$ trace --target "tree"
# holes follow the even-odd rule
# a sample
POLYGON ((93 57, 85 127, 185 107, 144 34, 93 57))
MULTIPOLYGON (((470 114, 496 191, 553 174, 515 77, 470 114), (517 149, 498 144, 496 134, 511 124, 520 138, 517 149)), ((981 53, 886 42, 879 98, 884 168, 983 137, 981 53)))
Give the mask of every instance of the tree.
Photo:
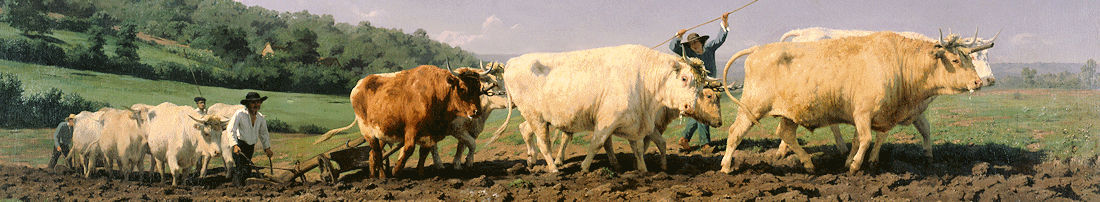
POLYGON ((53 21, 45 15, 46 7, 43 0, 7 0, 4 5, 4 13, 0 21, 7 22, 13 27, 22 30, 24 34, 35 34, 40 35, 52 33, 51 28, 53 21))
POLYGON ((289 59, 292 61, 300 62, 304 64, 310 64, 314 63, 318 60, 319 54, 317 51, 318 46, 316 33, 307 28, 293 30, 292 35, 294 40, 288 43, 287 50, 289 59))
POLYGON ((210 50, 227 62, 234 63, 242 61, 248 57, 252 52, 249 48, 246 34, 244 30, 239 28, 232 28, 226 25, 217 25, 205 32, 192 43, 195 47, 210 50))
POLYGON ((427 32, 423 29, 421 28, 417 28, 419 29, 415 30, 413 35, 417 37, 427 38, 427 32))
POLYGON ((1089 59, 1081 68, 1081 81, 1084 85, 1084 87, 1089 88, 1095 87, 1097 83, 1096 78, 1096 67, 1097 65, 1095 60, 1089 59))
POLYGON ((138 48, 136 41, 137 40, 135 26, 132 24, 123 24, 117 34, 116 48, 115 51, 116 55, 121 62, 131 64, 138 62, 140 58, 137 52, 138 48))
POLYGON ((1026 67, 1022 70, 1021 74, 1025 79, 1026 83, 1028 87, 1035 87, 1036 83, 1036 70, 1026 67))

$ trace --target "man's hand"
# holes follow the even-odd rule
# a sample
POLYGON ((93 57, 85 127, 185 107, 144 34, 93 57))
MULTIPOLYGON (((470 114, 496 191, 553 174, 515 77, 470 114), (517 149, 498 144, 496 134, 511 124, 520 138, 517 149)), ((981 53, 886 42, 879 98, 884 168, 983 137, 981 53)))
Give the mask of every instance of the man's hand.
POLYGON ((678 31, 676 35, 676 37, 682 37, 687 31, 686 29, 682 29, 678 31))
POLYGON ((240 147, 236 145, 234 145, 233 148, 233 153, 240 153, 240 147))
POLYGON ((721 16, 722 20, 722 26, 724 27, 728 27, 728 15, 731 13, 725 13, 721 16))
POLYGON ((269 157, 272 157, 273 155, 273 153, 271 149, 269 148, 265 148, 267 149, 264 149, 265 154, 269 157))
POLYGON ((60 147, 59 146, 55 146, 56 151, 61 152, 62 151, 60 147))

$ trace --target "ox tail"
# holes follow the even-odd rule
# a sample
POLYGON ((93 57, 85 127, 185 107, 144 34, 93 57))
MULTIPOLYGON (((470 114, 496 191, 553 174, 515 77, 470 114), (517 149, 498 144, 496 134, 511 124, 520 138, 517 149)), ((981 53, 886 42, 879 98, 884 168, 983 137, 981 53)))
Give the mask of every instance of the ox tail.
MULTIPOLYGON (((735 60, 743 56, 750 54, 754 52, 758 49, 758 45, 750 48, 742 50, 733 55, 730 59, 726 64, 723 71, 723 84, 729 84, 727 75, 728 75, 730 67, 735 60)), ((746 106, 733 96, 730 92, 732 90, 726 90, 725 93, 728 97, 742 109, 746 106)))
POLYGON ((355 126, 359 121, 359 119, 357 115, 356 118, 347 126, 330 130, 325 133, 313 143, 314 145, 327 140, 334 136, 334 135, 349 129, 355 126))
POLYGON ((485 147, 486 147, 492 143, 497 139, 498 139, 503 132, 504 132, 508 125, 509 124, 513 109, 512 110, 513 105, 511 95, 511 93, 508 93, 507 96, 508 100, 507 107, 508 112, 505 120, 503 124, 495 131, 490 139, 486 142, 485 147))

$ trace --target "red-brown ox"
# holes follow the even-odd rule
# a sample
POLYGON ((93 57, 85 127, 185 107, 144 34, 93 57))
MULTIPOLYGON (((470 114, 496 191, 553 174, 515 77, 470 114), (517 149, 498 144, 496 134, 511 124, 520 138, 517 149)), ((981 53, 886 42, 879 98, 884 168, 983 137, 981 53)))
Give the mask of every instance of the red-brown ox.
POLYGON ((974 90, 983 86, 983 81, 979 77, 968 54, 990 48, 992 44, 971 48, 958 42, 958 37, 936 43, 906 38, 892 32, 880 32, 867 36, 825 40, 812 42, 794 43, 783 42, 757 46, 738 52, 726 65, 726 73, 733 60, 747 54, 753 54, 746 59, 744 87, 736 119, 730 130, 727 145, 722 162, 722 172, 732 172, 732 157, 742 135, 759 119, 765 116, 775 116, 781 119, 777 133, 798 156, 808 170, 814 170, 808 154, 797 143, 794 133, 799 125, 812 130, 819 127, 842 123, 856 125, 857 137, 849 156, 849 174, 858 171, 871 140, 873 130, 880 132, 879 139, 888 130, 921 112, 924 101, 936 95, 953 94, 974 90))
MULTIPOLYGON (((479 115, 481 87, 479 80, 483 76, 473 70, 461 70, 452 72, 429 65, 424 65, 411 69, 402 71, 391 77, 370 75, 358 81, 350 96, 351 104, 356 115, 355 120, 346 127, 330 130, 316 142, 327 140, 333 134, 349 129, 357 124, 361 133, 371 148, 369 172, 371 176, 385 177, 386 173, 382 169, 382 142, 402 142, 401 154, 391 174, 395 175, 403 167, 414 146, 420 145, 424 151, 420 153, 420 162, 424 161, 429 149, 433 148, 435 143, 446 136, 453 120, 458 117, 472 118, 479 115)), ((417 169, 422 171, 422 163, 417 169)))

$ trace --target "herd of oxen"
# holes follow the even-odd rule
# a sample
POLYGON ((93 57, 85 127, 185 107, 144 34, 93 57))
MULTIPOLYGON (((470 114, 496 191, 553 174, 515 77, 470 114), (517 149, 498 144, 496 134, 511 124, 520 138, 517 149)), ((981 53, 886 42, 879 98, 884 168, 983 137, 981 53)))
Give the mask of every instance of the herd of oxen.
MULTIPOLYGON (((368 75, 359 81, 350 93, 350 103, 356 116, 348 126, 328 131, 314 143, 322 142, 341 132, 357 126, 369 149, 367 172, 373 177, 395 176, 418 145, 421 150, 417 169, 421 170, 427 155, 433 155, 436 166, 442 167, 435 144, 449 135, 458 139, 453 165, 455 169, 472 166, 477 136, 482 132, 488 116, 493 110, 507 109, 509 116, 488 142, 495 140, 501 135, 516 110, 524 119, 517 130, 527 146, 527 166, 533 166, 541 154, 548 172, 557 172, 563 160, 567 141, 562 141, 556 158, 550 154, 551 130, 559 130, 569 137, 579 132, 592 132, 581 167, 586 172, 599 148, 613 154, 611 136, 628 141, 639 171, 648 171, 643 156, 650 143, 656 145, 660 155, 660 169, 667 169, 666 144, 662 134, 674 119, 687 116, 714 127, 722 126, 720 98, 723 92, 738 108, 721 161, 721 172, 731 172, 735 167, 733 153, 745 133, 763 117, 775 117, 780 119, 775 135, 782 140, 778 155, 793 151, 807 170, 815 170, 809 155, 798 143, 795 133, 799 126, 812 130, 831 125, 839 151, 849 151, 846 163, 850 173, 858 171, 869 149, 869 161, 876 161, 885 132, 897 125, 914 125, 922 136, 926 156, 931 157, 929 121, 922 115, 935 96, 970 92, 992 84, 995 80, 985 59, 996 38, 962 37, 952 34, 934 39, 912 32, 882 32, 809 28, 787 32, 779 42, 751 47, 737 52, 725 65, 724 74, 736 59, 747 56, 744 63, 745 78, 740 86, 708 76, 701 60, 664 53, 641 45, 626 45, 557 53, 531 53, 512 58, 504 64, 494 62, 477 68, 442 68, 426 65, 394 73, 368 75), (850 151, 844 141, 836 124, 853 124, 856 130, 850 151), (392 171, 383 170, 383 160, 394 152, 384 152, 382 147, 389 144, 400 154, 392 171), (742 92, 739 100, 730 92, 739 88, 742 92)), ((119 167, 128 179, 132 167, 141 167, 144 156, 152 156, 153 168, 165 178, 165 167, 172 173, 172 182, 198 168, 203 176, 211 158, 222 157, 231 166, 225 143, 231 141, 224 131, 229 114, 244 107, 239 105, 213 104, 205 117, 190 107, 164 103, 156 106, 137 104, 126 110, 106 108, 96 112, 82 112, 75 117, 74 145, 69 159, 87 176, 95 170, 96 158, 104 158, 108 168, 119 167)), ((614 155, 608 155, 610 164, 617 167, 618 162, 614 155)))

